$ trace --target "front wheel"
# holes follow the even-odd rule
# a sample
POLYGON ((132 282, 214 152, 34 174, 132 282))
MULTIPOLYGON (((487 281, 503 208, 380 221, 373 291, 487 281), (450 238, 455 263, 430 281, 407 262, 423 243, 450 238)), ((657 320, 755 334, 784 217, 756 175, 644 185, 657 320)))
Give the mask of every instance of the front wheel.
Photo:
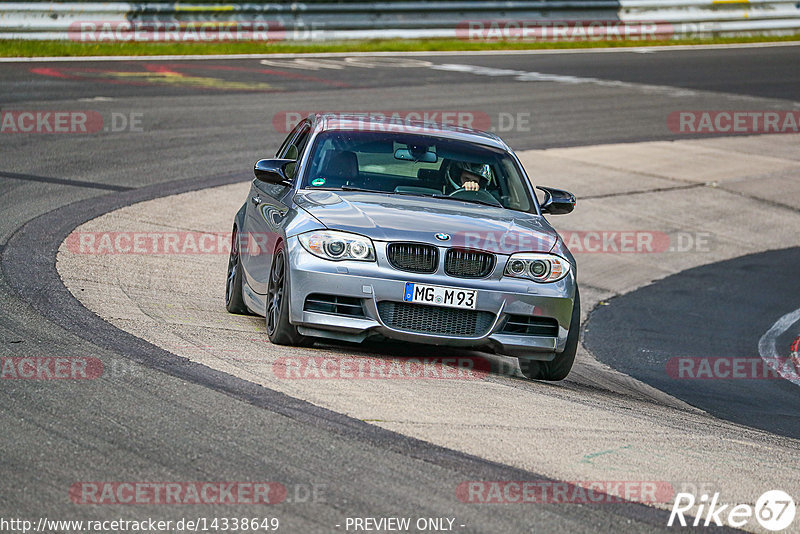
POLYGON ((580 327, 580 297, 577 287, 575 296, 569 331, 564 351, 556 354, 555 358, 548 362, 519 358, 519 363, 522 374, 527 378, 532 380, 559 381, 567 377, 574 364, 578 344, 580 327))
POLYGON ((283 244, 280 244, 275 253, 269 281, 266 312, 266 325, 268 337, 272 343, 279 345, 299 345, 306 346, 312 344, 314 340, 300 334, 295 326, 289 322, 288 267, 288 260, 283 244))

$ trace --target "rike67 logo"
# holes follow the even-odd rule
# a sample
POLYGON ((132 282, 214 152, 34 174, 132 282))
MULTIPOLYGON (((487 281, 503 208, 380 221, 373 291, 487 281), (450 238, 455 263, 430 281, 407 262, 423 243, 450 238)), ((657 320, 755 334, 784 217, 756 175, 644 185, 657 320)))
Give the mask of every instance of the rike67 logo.
POLYGON ((679 525, 683 527, 689 526, 685 514, 695 517, 690 526, 696 527, 721 526, 727 525, 736 528, 742 528, 754 518, 765 529, 772 531, 782 531, 791 525, 795 517, 796 507, 793 497, 781 490, 771 490, 762 494, 757 500, 754 506, 743 504, 734 505, 721 503, 719 492, 714 493, 710 500, 708 494, 703 494, 698 501, 692 493, 677 493, 667 525, 671 527, 677 519, 679 525))

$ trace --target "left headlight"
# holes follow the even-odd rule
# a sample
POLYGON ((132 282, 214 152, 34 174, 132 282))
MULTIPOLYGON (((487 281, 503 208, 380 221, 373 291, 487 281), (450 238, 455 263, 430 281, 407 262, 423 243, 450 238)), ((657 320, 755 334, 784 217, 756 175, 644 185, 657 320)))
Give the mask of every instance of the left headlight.
POLYGON ((563 257, 551 254, 535 253, 518 253, 511 256, 506 264, 504 273, 506 276, 529 279, 538 282, 555 282, 565 277, 570 272, 570 263, 563 257))
POLYGON ((298 238, 303 247, 311 253, 321 258, 336 261, 348 260, 367 261, 375 261, 375 253, 373 244, 369 238, 352 233, 326 230, 327 231, 313 231, 299 234, 298 238))

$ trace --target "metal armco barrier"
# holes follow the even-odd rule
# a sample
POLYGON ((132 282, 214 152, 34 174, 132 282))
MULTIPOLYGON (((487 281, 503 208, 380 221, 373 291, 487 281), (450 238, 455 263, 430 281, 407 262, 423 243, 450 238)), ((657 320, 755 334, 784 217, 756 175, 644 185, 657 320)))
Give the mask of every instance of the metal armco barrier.
POLYGON ((672 24, 676 29, 675 38, 698 37, 721 35, 767 34, 782 35, 800 33, 800 2, 795 0, 621 0, 619 14, 621 21, 656 21, 672 24))
MULTIPOLYGON (((243 4, 103 3, 0 3, 0 39, 111 41, 121 40, 169 40, 175 36, 169 32, 195 28, 216 32, 211 40, 335 40, 389 38, 457 38, 467 40, 574 40, 582 36, 591 40, 597 27, 619 25, 651 25, 658 38, 679 38, 748 34, 800 34, 800 2, 793 0, 594 0, 486 1, 299 3, 243 4), (575 27, 582 32, 558 31, 559 25, 575 27), (232 28, 245 29, 237 34, 232 28)), ((205 33, 196 38, 202 42, 205 33)))

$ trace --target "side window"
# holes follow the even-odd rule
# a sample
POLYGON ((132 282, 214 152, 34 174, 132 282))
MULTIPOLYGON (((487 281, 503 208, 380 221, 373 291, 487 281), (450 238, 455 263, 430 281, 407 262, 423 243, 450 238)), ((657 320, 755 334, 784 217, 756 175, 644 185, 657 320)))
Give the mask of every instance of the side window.
POLYGON ((295 139, 289 147, 290 152, 293 146, 295 151, 292 151, 291 157, 287 151, 287 156, 283 156, 287 159, 297 159, 301 157, 308 143, 308 140, 311 136, 311 126, 307 123, 305 123, 295 139))
MULTIPOLYGON (((299 160, 301 157, 310 137, 311 128, 309 124, 306 122, 301 125, 301 128, 292 142, 287 148, 283 158, 288 159, 299 160)), ((286 170, 288 177, 293 179, 297 171, 297 163, 286 165, 286 170)))
POLYGON ((298 132, 308 124, 304 121, 302 121, 296 125, 288 135, 283 142, 281 146, 276 153, 275 158, 283 158, 290 145, 291 141, 295 138, 298 132))

